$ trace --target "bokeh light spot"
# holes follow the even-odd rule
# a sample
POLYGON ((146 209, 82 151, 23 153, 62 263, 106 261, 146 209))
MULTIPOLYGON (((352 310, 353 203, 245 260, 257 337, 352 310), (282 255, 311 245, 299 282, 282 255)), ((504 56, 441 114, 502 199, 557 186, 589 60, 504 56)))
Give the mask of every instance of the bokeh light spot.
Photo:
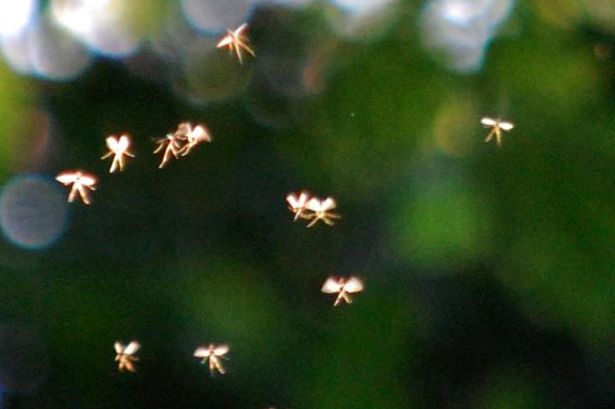
POLYGON ((94 52, 110 57, 122 57, 134 53, 141 43, 142 39, 136 32, 133 19, 134 14, 130 3, 119 0, 55 0, 52 4, 52 14, 55 20, 78 38, 94 52))
POLYGON ((52 181, 33 175, 15 177, 5 186, 0 194, 0 226, 6 238, 19 247, 35 250, 45 248, 54 243, 62 234, 66 225, 68 208, 63 194, 52 181))
POLYGON ((442 181, 436 183, 418 184, 412 193, 412 197, 401 210, 399 218, 395 223, 397 236, 398 253, 419 266, 437 268, 449 266, 479 258, 487 252, 490 246, 491 214, 479 195, 474 192, 463 182, 442 181))
POLYGON ((444 61, 453 70, 461 72, 473 72, 481 68, 487 46, 492 39, 500 25, 509 15, 513 5, 513 0, 431 0, 423 10, 421 20, 424 45, 444 61))
POLYGON ((35 0, 0 0, 0 35, 13 35, 23 30, 31 20, 34 13, 38 6, 38 2, 35 0))
POLYGON ((211 0, 207 1, 197 0, 182 0, 182 7, 187 20, 197 29, 208 33, 217 34, 224 32, 228 29, 234 29, 247 21, 250 15, 253 10, 254 2, 250 0, 211 0))

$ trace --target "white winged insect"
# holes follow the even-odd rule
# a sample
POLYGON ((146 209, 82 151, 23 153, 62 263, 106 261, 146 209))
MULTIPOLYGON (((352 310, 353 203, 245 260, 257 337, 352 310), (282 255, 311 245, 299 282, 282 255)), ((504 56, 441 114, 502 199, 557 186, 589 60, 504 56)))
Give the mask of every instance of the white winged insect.
POLYGON ((94 175, 88 174, 80 170, 74 171, 64 171, 56 176, 57 181, 67 186, 72 185, 68 198, 68 202, 73 202, 78 193, 84 204, 90 204, 91 201, 88 189, 93 191, 96 190, 96 186, 97 179, 94 175))
POLYGON ((131 372, 136 372, 135 362, 140 359, 134 355, 140 348, 140 343, 136 341, 132 341, 126 346, 119 342, 115 342, 114 347, 116 354, 115 361, 119 362, 118 363, 118 367, 119 371, 124 372, 128 371, 131 372))
POLYGON ((352 276, 347 279, 343 277, 330 277, 326 280, 321 289, 322 293, 331 294, 337 293, 338 295, 333 305, 336 306, 343 300, 349 304, 353 302, 350 296, 351 293, 356 293, 362 291, 364 287, 363 282, 358 278, 352 276))
POLYGON ((494 119, 485 117, 481 119, 481 123, 486 127, 492 128, 490 132, 485 139, 485 142, 489 142, 495 135, 497 145, 501 147, 502 134, 502 130, 506 131, 510 131, 514 128, 514 124, 510 122, 499 120, 501 119, 494 119))
POLYGON ((216 345, 212 343, 207 346, 203 346, 199 347, 194 351, 193 355, 198 358, 202 358, 202 365, 209 361, 209 369, 212 376, 215 374, 215 371, 218 371, 221 375, 226 373, 224 366, 222 364, 220 359, 227 359, 223 356, 229 352, 229 346, 224 344, 216 345))
POLYGON ((313 219, 308 225, 307 227, 311 227, 320 220, 321 220, 326 224, 330 226, 334 225, 334 219, 338 219, 342 217, 341 216, 331 211, 337 207, 337 205, 334 199, 328 196, 325 200, 321 200, 317 198, 312 198, 305 203, 305 208, 312 213, 307 214, 305 218, 313 219))
POLYGON ((202 142, 211 142, 212 138, 207 128, 203 125, 198 125, 193 128, 191 124, 187 122, 179 124, 177 131, 175 133, 175 138, 186 140, 186 144, 181 148, 179 152, 182 156, 186 156, 196 145, 202 142))
POLYGON ((245 50, 255 58, 255 54, 248 44, 248 38, 241 33, 247 26, 246 22, 240 26, 234 30, 227 29, 227 33, 217 45, 217 48, 228 47, 231 54, 235 52, 241 65, 243 63, 242 58, 242 54, 241 49, 245 50))
POLYGON ((171 155, 177 159, 183 148, 183 138, 175 134, 167 134, 167 137, 156 140, 157 147, 154 151, 154 155, 160 152, 164 149, 163 158, 159 166, 159 169, 163 168, 168 162, 171 158, 171 155))
POLYGON ((106 144, 109 150, 110 151, 100 158, 104 160, 108 158, 112 155, 114 155, 112 163, 109 172, 112 173, 119 167, 120 171, 122 171, 124 167, 124 156, 134 158, 134 154, 128 151, 130 144, 130 138, 126 135, 121 135, 118 139, 114 134, 106 138, 106 144))
POLYGON ((286 195, 286 201, 288 202, 289 208, 294 215, 295 222, 298 218, 311 218, 306 212, 306 204, 310 197, 308 193, 303 191, 298 194, 293 193, 286 195))

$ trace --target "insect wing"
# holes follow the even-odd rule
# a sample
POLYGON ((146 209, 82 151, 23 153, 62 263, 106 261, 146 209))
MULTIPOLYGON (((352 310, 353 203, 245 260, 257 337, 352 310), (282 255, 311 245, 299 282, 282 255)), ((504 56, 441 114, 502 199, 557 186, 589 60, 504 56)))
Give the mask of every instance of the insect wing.
POLYGON ((221 356, 224 355, 229 352, 229 346, 227 345, 219 345, 213 350, 213 354, 217 356, 221 356))
POLYGON ((313 198, 308 201, 305 205, 306 208, 312 211, 317 212, 321 211, 322 207, 322 204, 320 200, 316 198, 313 198))
POLYGON ((94 176, 88 175, 82 175, 79 179, 79 183, 88 187, 92 189, 94 189, 94 185, 95 185, 97 180, 94 176))
POLYGON ((193 138, 197 140, 210 141, 212 140, 211 136, 207 130, 206 130, 203 126, 199 125, 194 128, 192 132, 193 136, 193 138))
POLYGON ((362 291, 364 287, 362 281, 356 277, 352 277, 348 279, 344 285, 344 290, 349 293, 354 293, 362 291))
POLYGON ((219 48, 227 46, 233 43, 233 39, 231 35, 227 35, 217 44, 217 48, 219 48))
POLYGON ((321 208, 325 211, 328 210, 334 209, 336 207, 336 203, 334 199, 329 197, 328 198, 320 203, 321 208))
POLYGON ((117 152, 119 144, 118 139, 114 136, 110 136, 105 139, 107 147, 112 151, 115 152, 117 152))
POLYGON ((124 345, 119 342, 115 342, 114 344, 114 348, 117 354, 122 354, 124 350, 124 345))
POLYGON ((339 282, 339 280, 332 277, 329 277, 325 282, 320 290, 324 293, 328 293, 328 294, 341 292, 342 286, 339 282))
POLYGON ((79 174, 76 172, 63 172, 56 176, 56 180, 61 183, 65 185, 68 185, 75 182, 79 177, 79 174))
POLYGON ((234 31, 234 35, 236 36, 240 36, 241 32, 247 27, 247 23, 244 23, 234 31))
POLYGON ((194 357, 203 358, 209 357, 210 353, 210 351, 209 347, 203 347, 203 346, 196 349, 193 354, 194 357))
POLYGON ((512 123, 508 122, 500 122, 499 127, 500 125, 500 128, 506 131, 509 131, 514 128, 514 125, 512 123))
POLYGON ((140 343, 136 341, 132 341, 124 350, 123 353, 127 355, 132 355, 138 351, 140 347, 140 343))
POLYGON ((481 119, 481 123, 486 126, 495 126, 499 123, 496 120, 489 118, 486 117, 481 119))
POLYGON ((286 199, 290 206, 294 209, 300 209, 304 207, 307 199, 307 195, 305 193, 301 193, 299 197, 298 198, 296 194, 291 194, 287 195, 286 199))
POLYGON ((129 147, 130 143, 130 139, 126 135, 122 135, 120 138, 118 143, 117 144, 119 151, 123 152, 129 147))

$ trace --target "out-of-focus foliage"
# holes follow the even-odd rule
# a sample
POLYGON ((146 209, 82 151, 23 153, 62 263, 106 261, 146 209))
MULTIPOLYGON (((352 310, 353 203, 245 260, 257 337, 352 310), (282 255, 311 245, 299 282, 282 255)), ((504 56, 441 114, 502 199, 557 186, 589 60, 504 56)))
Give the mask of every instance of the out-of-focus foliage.
POLYGON ((572 408, 605 409, 614 407, 615 288, 615 6, 607 0, 495 0, 355 1, 225 0, 179 1, 52 0, 35 2, 34 11, 0 0, 0 24, 0 229, 0 407, 39 408, 161 407, 178 408, 572 408), (153 144, 185 121, 207 124, 214 139, 159 171, 153 144), (283 198, 302 189, 337 200, 342 218, 332 227, 294 222, 283 198), (84 169, 100 177, 91 205, 57 205, 57 197, 69 193, 52 179, 64 169, 84 169), (335 306, 319 289, 330 274, 362 277, 366 286, 351 305, 335 306), (135 154, 123 173, 108 174, 104 137, 130 133, 135 154), (256 54, 241 65, 229 51, 215 48, 220 36, 244 22, 256 54), (192 354, 196 346, 228 342, 227 375, 212 377, 192 354), (136 374, 118 374, 112 344, 137 339, 142 343, 136 374), (503 135, 502 147, 483 141, 489 131, 479 124, 484 116, 512 121, 516 127, 503 135))

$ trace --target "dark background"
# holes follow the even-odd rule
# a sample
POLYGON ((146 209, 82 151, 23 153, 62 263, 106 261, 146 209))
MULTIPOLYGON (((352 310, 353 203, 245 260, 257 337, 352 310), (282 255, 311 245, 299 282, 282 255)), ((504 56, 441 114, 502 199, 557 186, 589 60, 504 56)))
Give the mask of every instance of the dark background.
MULTIPOLYGON (((130 1, 112 24, 99 28, 102 37, 133 25, 141 45, 125 55, 109 55, 80 40, 89 63, 72 73, 62 70, 73 62, 58 49, 17 42, 33 60, 18 69, 5 47, 0 66, 0 172, 3 188, 0 210, 4 237, 0 247, 0 388, 3 408, 363 408, 606 409, 615 407, 615 205, 615 49, 615 7, 610 1, 452 1, 452 12, 437 25, 426 18, 437 2, 393 1, 366 12, 321 0, 304 5, 254 4, 245 16, 256 58, 246 57, 243 65, 215 46, 223 32, 202 30, 191 21, 185 3, 160 1, 130 1), (184 121, 207 124, 215 140, 159 171, 153 143, 184 121), (283 198, 302 189, 337 199, 342 219, 333 227, 294 222, 283 198), (100 177, 91 206, 63 203, 68 190, 52 180, 60 171, 82 167, 100 177), (352 305, 331 306, 334 298, 319 292, 329 275, 359 275, 367 286, 352 305), (104 137, 125 132, 131 134, 136 156, 121 174, 108 175, 104 137), (191 354, 198 345, 228 342, 227 375, 213 377, 191 354), (141 341, 137 374, 117 372, 113 342, 141 341), (502 147, 484 141, 483 116, 506 118, 516 127, 503 135, 502 147), (7 188, 25 178, 47 187, 37 194, 23 187, 11 203, 7 188), (475 52, 485 54, 470 65, 462 62, 475 52), (57 229, 46 243, 39 243, 48 230, 57 229), (64 230, 52 227, 67 214, 64 230), (47 49, 44 61, 35 55, 47 49)), ((29 24, 53 20, 54 1, 43 2, 29 24)), ((54 45, 78 36, 56 25, 64 37, 42 36, 54 45)))

